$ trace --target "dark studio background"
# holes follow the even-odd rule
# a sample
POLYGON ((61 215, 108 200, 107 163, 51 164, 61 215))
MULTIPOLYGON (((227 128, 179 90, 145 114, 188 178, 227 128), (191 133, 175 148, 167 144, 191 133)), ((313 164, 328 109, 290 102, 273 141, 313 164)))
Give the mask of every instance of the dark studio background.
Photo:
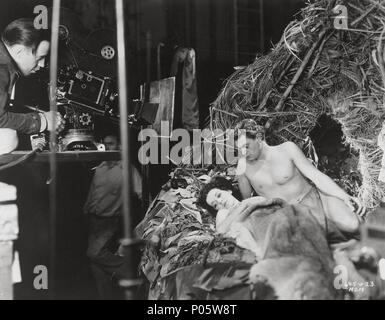
MULTIPOLYGON (((202 127, 208 115, 209 104, 216 98, 224 79, 233 72, 233 66, 249 64, 256 55, 266 53, 280 38, 284 29, 304 3, 300 0, 265 0, 262 14, 259 0, 138 0, 126 2, 126 30, 129 89, 131 98, 139 98, 139 84, 158 79, 157 46, 162 42, 160 70, 162 78, 168 77, 176 46, 191 47, 196 50, 200 121, 202 127), (146 48, 151 50, 150 64, 146 58, 146 48), (234 2, 239 4, 236 12, 234 2)), ((58 164, 58 198, 56 234, 56 274, 54 288, 49 284, 49 290, 36 291, 33 287, 33 268, 37 265, 49 265, 50 239, 48 184, 48 165, 30 163, 1 173, 0 180, 17 186, 20 234, 16 246, 20 256, 23 282, 15 286, 15 299, 47 299, 51 297, 58 299, 96 299, 97 295, 85 253, 87 244, 86 229, 82 209, 91 179, 90 164, 58 164)), ((84 28, 77 30, 77 34, 82 44, 90 49, 94 45, 95 33, 108 38, 109 34, 115 35, 114 0, 62 0, 62 7, 69 9, 73 15, 82 22, 84 28)), ((41 4, 51 7, 51 0, 0 0, 0 30, 16 18, 32 16, 34 6, 41 4)), ((41 77, 19 81, 16 91, 17 104, 47 104, 46 87, 41 77)), ((154 196, 167 179, 170 166, 154 166, 150 170, 151 192, 154 196)), ((110 72, 113 77, 116 71, 113 66, 102 66, 98 61, 79 56, 88 62, 87 67, 96 73, 110 72)), ((96 130, 97 139, 110 130, 119 130, 108 122, 99 121, 96 130)), ((22 142, 20 148, 28 148, 28 137, 21 137, 22 142)), ((138 146, 133 139, 133 159, 138 146)), ((175 111, 177 116, 180 106, 176 100, 175 111)), ((178 127, 178 118, 174 124, 178 127)))

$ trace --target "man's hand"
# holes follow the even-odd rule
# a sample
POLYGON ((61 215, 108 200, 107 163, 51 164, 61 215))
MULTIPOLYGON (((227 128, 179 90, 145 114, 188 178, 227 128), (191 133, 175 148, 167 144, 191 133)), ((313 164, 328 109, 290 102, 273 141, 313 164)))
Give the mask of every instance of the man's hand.
POLYGON ((31 135, 30 138, 31 142, 32 150, 38 150, 42 151, 46 145, 47 144, 45 138, 44 134, 37 134, 35 135, 31 135))
POLYGON ((43 114, 46 120, 46 129, 52 132, 53 131, 61 132, 64 129, 65 121, 62 117, 59 112, 53 113, 55 112, 50 111, 48 112, 44 112, 43 114))

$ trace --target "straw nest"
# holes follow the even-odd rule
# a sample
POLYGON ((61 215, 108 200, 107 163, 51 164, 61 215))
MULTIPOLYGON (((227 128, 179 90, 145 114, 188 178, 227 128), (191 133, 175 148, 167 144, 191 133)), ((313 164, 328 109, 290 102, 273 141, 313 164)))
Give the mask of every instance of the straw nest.
POLYGON ((300 19, 289 24, 285 30, 281 40, 268 55, 257 56, 254 62, 232 74, 225 82, 222 90, 211 107, 210 124, 212 130, 219 128, 223 130, 234 127, 236 123, 245 118, 252 118, 266 126, 269 142, 275 144, 290 140, 302 147, 320 115, 326 114, 330 115, 341 124, 345 141, 354 150, 359 153, 358 169, 362 176, 362 184, 359 189, 358 195, 367 207, 375 207, 385 196, 385 187, 378 180, 383 152, 377 145, 377 137, 381 129, 385 117, 384 106, 384 97, 385 69, 383 49, 385 29, 385 0, 351 0, 347 1, 329 0, 309 1, 300 14, 300 19), (344 6, 347 12, 347 20, 342 20, 337 16, 344 14, 344 6), (335 9, 338 5, 343 6, 340 12, 335 9), (347 21, 347 28, 343 25, 347 21))

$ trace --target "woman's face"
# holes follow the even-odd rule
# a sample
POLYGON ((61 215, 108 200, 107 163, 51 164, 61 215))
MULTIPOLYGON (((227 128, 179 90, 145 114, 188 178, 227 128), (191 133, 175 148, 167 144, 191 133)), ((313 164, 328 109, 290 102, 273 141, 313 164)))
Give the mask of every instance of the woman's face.
POLYGON ((223 190, 216 188, 212 188, 207 195, 206 202, 217 211, 223 209, 229 209, 239 203, 239 201, 233 196, 231 191, 227 190, 223 190))

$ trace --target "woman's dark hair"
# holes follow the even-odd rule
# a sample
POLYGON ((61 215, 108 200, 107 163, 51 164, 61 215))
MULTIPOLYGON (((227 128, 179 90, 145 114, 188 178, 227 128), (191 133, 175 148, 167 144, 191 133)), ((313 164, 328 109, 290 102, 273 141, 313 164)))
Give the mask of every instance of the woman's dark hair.
POLYGON ((32 19, 25 18, 21 18, 14 21, 7 25, 2 34, 2 40, 6 45, 11 46, 18 44, 20 44, 33 49, 31 51, 35 52, 39 44, 44 40, 49 41, 49 32, 44 29, 35 29, 34 23, 32 19))
POLYGON ((224 177, 220 176, 217 176, 212 178, 210 182, 203 186, 203 188, 201 189, 197 200, 197 204, 203 208, 208 210, 213 216, 215 216, 217 212, 214 208, 207 204, 207 196, 210 191, 215 188, 222 190, 228 191, 232 191, 233 196, 239 200, 241 197, 238 189, 234 187, 230 181, 224 177))

